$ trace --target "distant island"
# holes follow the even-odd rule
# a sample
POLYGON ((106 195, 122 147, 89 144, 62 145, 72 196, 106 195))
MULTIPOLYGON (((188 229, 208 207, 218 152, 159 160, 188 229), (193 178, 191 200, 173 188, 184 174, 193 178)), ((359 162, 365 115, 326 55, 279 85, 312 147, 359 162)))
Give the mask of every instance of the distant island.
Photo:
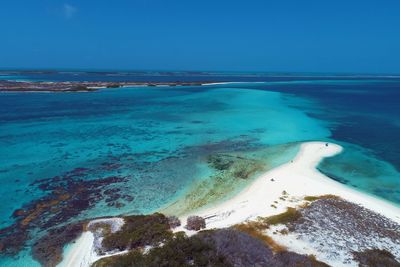
POLYGON ((123 87, 144 86, 200 86, 205 84, 209 84, 214 83, 210 81, 196 82, 174 81, 176 82, 134 82, 136 81, 128 82, 94 82, 70 81, 66 82, 32 81, 20 81, 4 80, 0 80, 0 92, 90 92, 95 91, 99 89, 106 88, 119 88, 123 87))

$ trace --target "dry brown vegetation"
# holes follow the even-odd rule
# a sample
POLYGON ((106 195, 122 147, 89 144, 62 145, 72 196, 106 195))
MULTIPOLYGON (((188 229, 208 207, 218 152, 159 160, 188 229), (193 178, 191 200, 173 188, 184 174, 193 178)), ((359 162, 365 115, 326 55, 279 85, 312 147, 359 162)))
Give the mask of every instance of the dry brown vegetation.
POLYGON ((264 218, 261 218, 258 220, 263 222, 263 223, 268 225, 285 224, 295 221, 301 217, 301 213, 295 208, 293 208, 289 207, 285 212, 279 214, 264 218))
POLYGON ((301 213, 295 208, 288 208, 285 212, 275 215, 268 217, 260 217, 257 221, 253 221, 236 225, 233 227, 238 230, 246 233, 253 237, 261 240, 270 247, 273 251, 277 252, 282 251, 286 251, 286 248, 278 244, 269 236, 265 234, 265 230, 266 230, 272 225, 282 224, 286 224, 297 220, 301 217, 301 213))
POLYGON ((313 196, 306 196, 305 195, 304 200, 312 202, 313 201, 315 201, 321 199, 342 199, 338 196, 330 194, 325 194, 327 195, 313 196))
POLYGON ((249 234, 249 235, 262 241, 275 252, 286 251, 286 248, 278 244, 269 236, 263 233, 263 230, 267 230, 268 226, 263 226, 263 225, 256 222, 248 222, 250 223, 245 223, 236 225, 235 228, 240 231, 249 234))

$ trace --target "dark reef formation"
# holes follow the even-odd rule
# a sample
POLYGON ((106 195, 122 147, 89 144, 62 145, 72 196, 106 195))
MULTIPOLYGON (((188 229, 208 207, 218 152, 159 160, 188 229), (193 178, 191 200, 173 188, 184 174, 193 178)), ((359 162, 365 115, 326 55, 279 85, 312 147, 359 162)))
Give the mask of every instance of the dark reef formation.
MULTIPOLYGON (((208 179, 197 182, 193 184, 190 191, 183 197, 176 201, 170 206, 162 211, 168 214, 176 214, 181 215, 203 207, 211 203, 215 203, 233 194, 238 188, 256 175, 265 169, 265 163, 260 158, 254 157, 250 157, 233 152, 219 153, 214 152, 214 153, 204 155, 204 159, 213 171, 212 176, 208 179)), ((195 149, 216 149, 217 145, 223 145, 223 143, 218 144, 213 144, 216 146, 205 146, 202 148, 199 147, 195 149)), ((247 144, 243 142, 239 144, 239 142, 235 145, 240 146, 247 144)), ((189 225, 190 229, 199 230, 198 226, 192 229, 189 225)))
POLYGON ((240 179, 247 179, 259 171, 263 170, 263 164, 258 160, 242 157, 243 156, 224 154, 221 153, 217 154, 209 155, 207 160, 210 166, 216 170, 223 172, 223 171, 228 172, 234 177, 240 179))
POLYGON ((78 238, 84 229, 87 222, 80 222, 78 223, 70 224, 62 227, 58 227, 50 230, 47 235, 44 236, 35 242, 32 248, 32 254, 33 258, 39 262, 45 267, 52 267, 57 265, 62 259, 63 248, 66 244, 71 242, 78 238))
MULTIPOLYGON (((148 205, 154 205, 155 200, 160 194, 168 196, 176 192, 178 186, 168 178, 174 176, 184 180, 192 171, 191 167, 196 157, 204 157, 217 151, 231 150, 249 148, 249 140, 229 140, 222 142, 209 144, 202 146, 187 147, 180 151, 176 151, 176 156, 169 156, 172 152, 165 151, 161 152, 157 151, 146 154, 135 154, 130 149, 123 153, 115 155, 111 153, 104 158, 95 162, 49 178, 38 179, 27 187, 26 192, 38 198, 24 204, 13 212, 14 222, 6 227, 0 229, 0 255, 15 257, 22 250, 31 248, 44 236, 54 234, 53 230, 81 219, 90 219, 86 212, 91 210, 97 205, 106 206, 115 208, 117 214, 120 207, 130 204, 132 213, 144 213, 138 208, 148 205), (136 187, 132 187, 132 183, 141 180, 144 187, 153 189, 144 199, 136 187), (132 175, 126 177, 128 169, 132 175), (154 162, 154 158, 161 159, 154 162), (133 175, 131 170, 137 171, 133 175)), ((180 221, 169 221, 171 227, 178 226, 180 221)), ((115 144, 109 144, 111 148, 121 148, 115 144)), ((160 203, 168 200, 163 199, 160 203)))
MULTIPOLYGON (((92 170, 85 168, 77 168, 63 175, 39 180, 30 185, 38 188, 47 194, 42 197, 33 201, 14 211, 13 215, 15 222, 11 225, 0 230, 0 254, 13 256, 23 249, 28 241, 34 239, 30 232, 35 231, 35 237, 40 237, 42 231, 50 230, 54 227, 62 225, 82 213, 82 212, 91 208, 98 202, 104 198, 111 205, 117 205, 117 201, 122 197, 119 193, 120 190, 110 189, 110 185, 121 184, 126 182, 126 177, 120 176, 111 176, 98 179, 86 180, 86 177, 92 170)), ((126 196, 125 199, 129 200, 131 196, 126 196)))

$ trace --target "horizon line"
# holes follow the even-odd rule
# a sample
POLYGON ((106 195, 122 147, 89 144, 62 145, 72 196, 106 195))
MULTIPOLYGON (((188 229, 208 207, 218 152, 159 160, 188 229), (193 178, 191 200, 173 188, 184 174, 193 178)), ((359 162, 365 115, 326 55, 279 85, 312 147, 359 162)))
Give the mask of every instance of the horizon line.
POLYGON ((97 68, 61 68, 57 67, 51 68, 38 68, 22 67, 18 68, 12 67, 0 67, 0 72, 14 71, 15 72, 105 72, 103 73, 112 72, 126 72, 130 73, 137 72, 156 72, 195 73, 197 72, 207 74, 217 73, 240 74, 247 74, 251 73, 256 74, 287 75, 289 74, 294 75, 304 74, 311 75, 341 76, 399 76, 400 78, 400 73, 388 72, 351 72, 343 71, 345 72, 334 71, 330 72, 306 71, 270 71, 248 70, 194 70, 172 69, 137 69, 119 68, 115 69, 97 68))

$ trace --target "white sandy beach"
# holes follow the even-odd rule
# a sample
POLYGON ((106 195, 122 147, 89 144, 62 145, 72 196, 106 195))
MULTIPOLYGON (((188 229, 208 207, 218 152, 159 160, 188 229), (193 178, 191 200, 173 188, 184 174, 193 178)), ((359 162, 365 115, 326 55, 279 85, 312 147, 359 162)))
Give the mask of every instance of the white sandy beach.
MULTIPOLYGON (((254 219, 260 216, 269 216, 280 213, 285 211, 287 207, 294 207, 303 202, 304 196, 316 196, 328 194, 337 195, 348 201, 358 204, 385 216, 399 223, 400 223, 400 209, 392 204, 374 197, 355 190, 331 179, 319 172, 316 168, 318 164, 323 158, 333 156, 341 152, 343 148, 330 142, 327 147, 325 142, 308 142, 302 144, 299 153, 292 161, 278 167, 260 176, 246 189, 231 199, 217 206, 195 213, 198 215, 206 218, 207 229, 228 227, 235 224, 254 219), (284 191, 288 194, 289 198, 285 201, 280 200, 284 191)), ((185 223, 187 216, 182 216, 180 219, 185 223)), ((185 230, 183 227, 178 230, 185 230)))
MULTIPOLYGON (((96 239, 94 234, 89 231, 85 231, 76 241, 67 251, 64 256, 62 262, 57 266, 62 267, 89 267, 93 263, 103 257, 108 257, 104 255, 102 257, 96 253, 96 246, 99 246, 102 240, 103 239, 96 239)), ((98 223, 109 224, 111 228, 111 232, 115 232, 121 229, 121 228, 124 223, 123 219, 118 217, 114 218, 109 218, 92 220, 88 225, 88 227, 98 223)), ((126 252, 121 252, 113 254, 114 255, 121 254, 126 252)))
MULTIPOLYGON (((298 154, 293 160, 274 169, 260 176, 243 191, 231 199, 218 205, 180 218, 184 225, 189 215, 198 215, 206 218, 207 229, 223 228, 254 219, 260 216, 271 216, 285 211, 287 207, 295 207, 304 202, 304 196, 316 196, 330 194, 339 196, 346 200, 358 204, 400 223, 400 208, 378 198, 356 191, 329 178, 319 172, 316 168, 318 164, 323 158, 334 156, 342 151, 342 147, 332 143, 327 144, 322 142, 307 142, 302 144, 298 154), (281 200, 284 191, 287 196, 286 200, 281 200)), ((93 235, 89 232, 85 232, 68 251, 61 266, 90 266, 91 261, 97 257, 90 256, 94 246, 93 241, 93 235)), ((181 226, 175 231, 185 231, 189 234, 194 234, 181 226)))
POLYGON ((266 82, 209 82, 211 83, 206 83, 202 84, 203 86, 212 85, 227 85, 234 84, 232 85, 237 84, 250 84, 248 83, 257 84, 262 84, 266 82))
POLYGON ((84 232, 76 241, 70 248, 64 256, 62 262, 57 266, 64 267, 70 267, 74 266, 78 267, 89 266, 94 260, 95 262, 96 257, 94 249, 94 235, 90 232, 84 232))

